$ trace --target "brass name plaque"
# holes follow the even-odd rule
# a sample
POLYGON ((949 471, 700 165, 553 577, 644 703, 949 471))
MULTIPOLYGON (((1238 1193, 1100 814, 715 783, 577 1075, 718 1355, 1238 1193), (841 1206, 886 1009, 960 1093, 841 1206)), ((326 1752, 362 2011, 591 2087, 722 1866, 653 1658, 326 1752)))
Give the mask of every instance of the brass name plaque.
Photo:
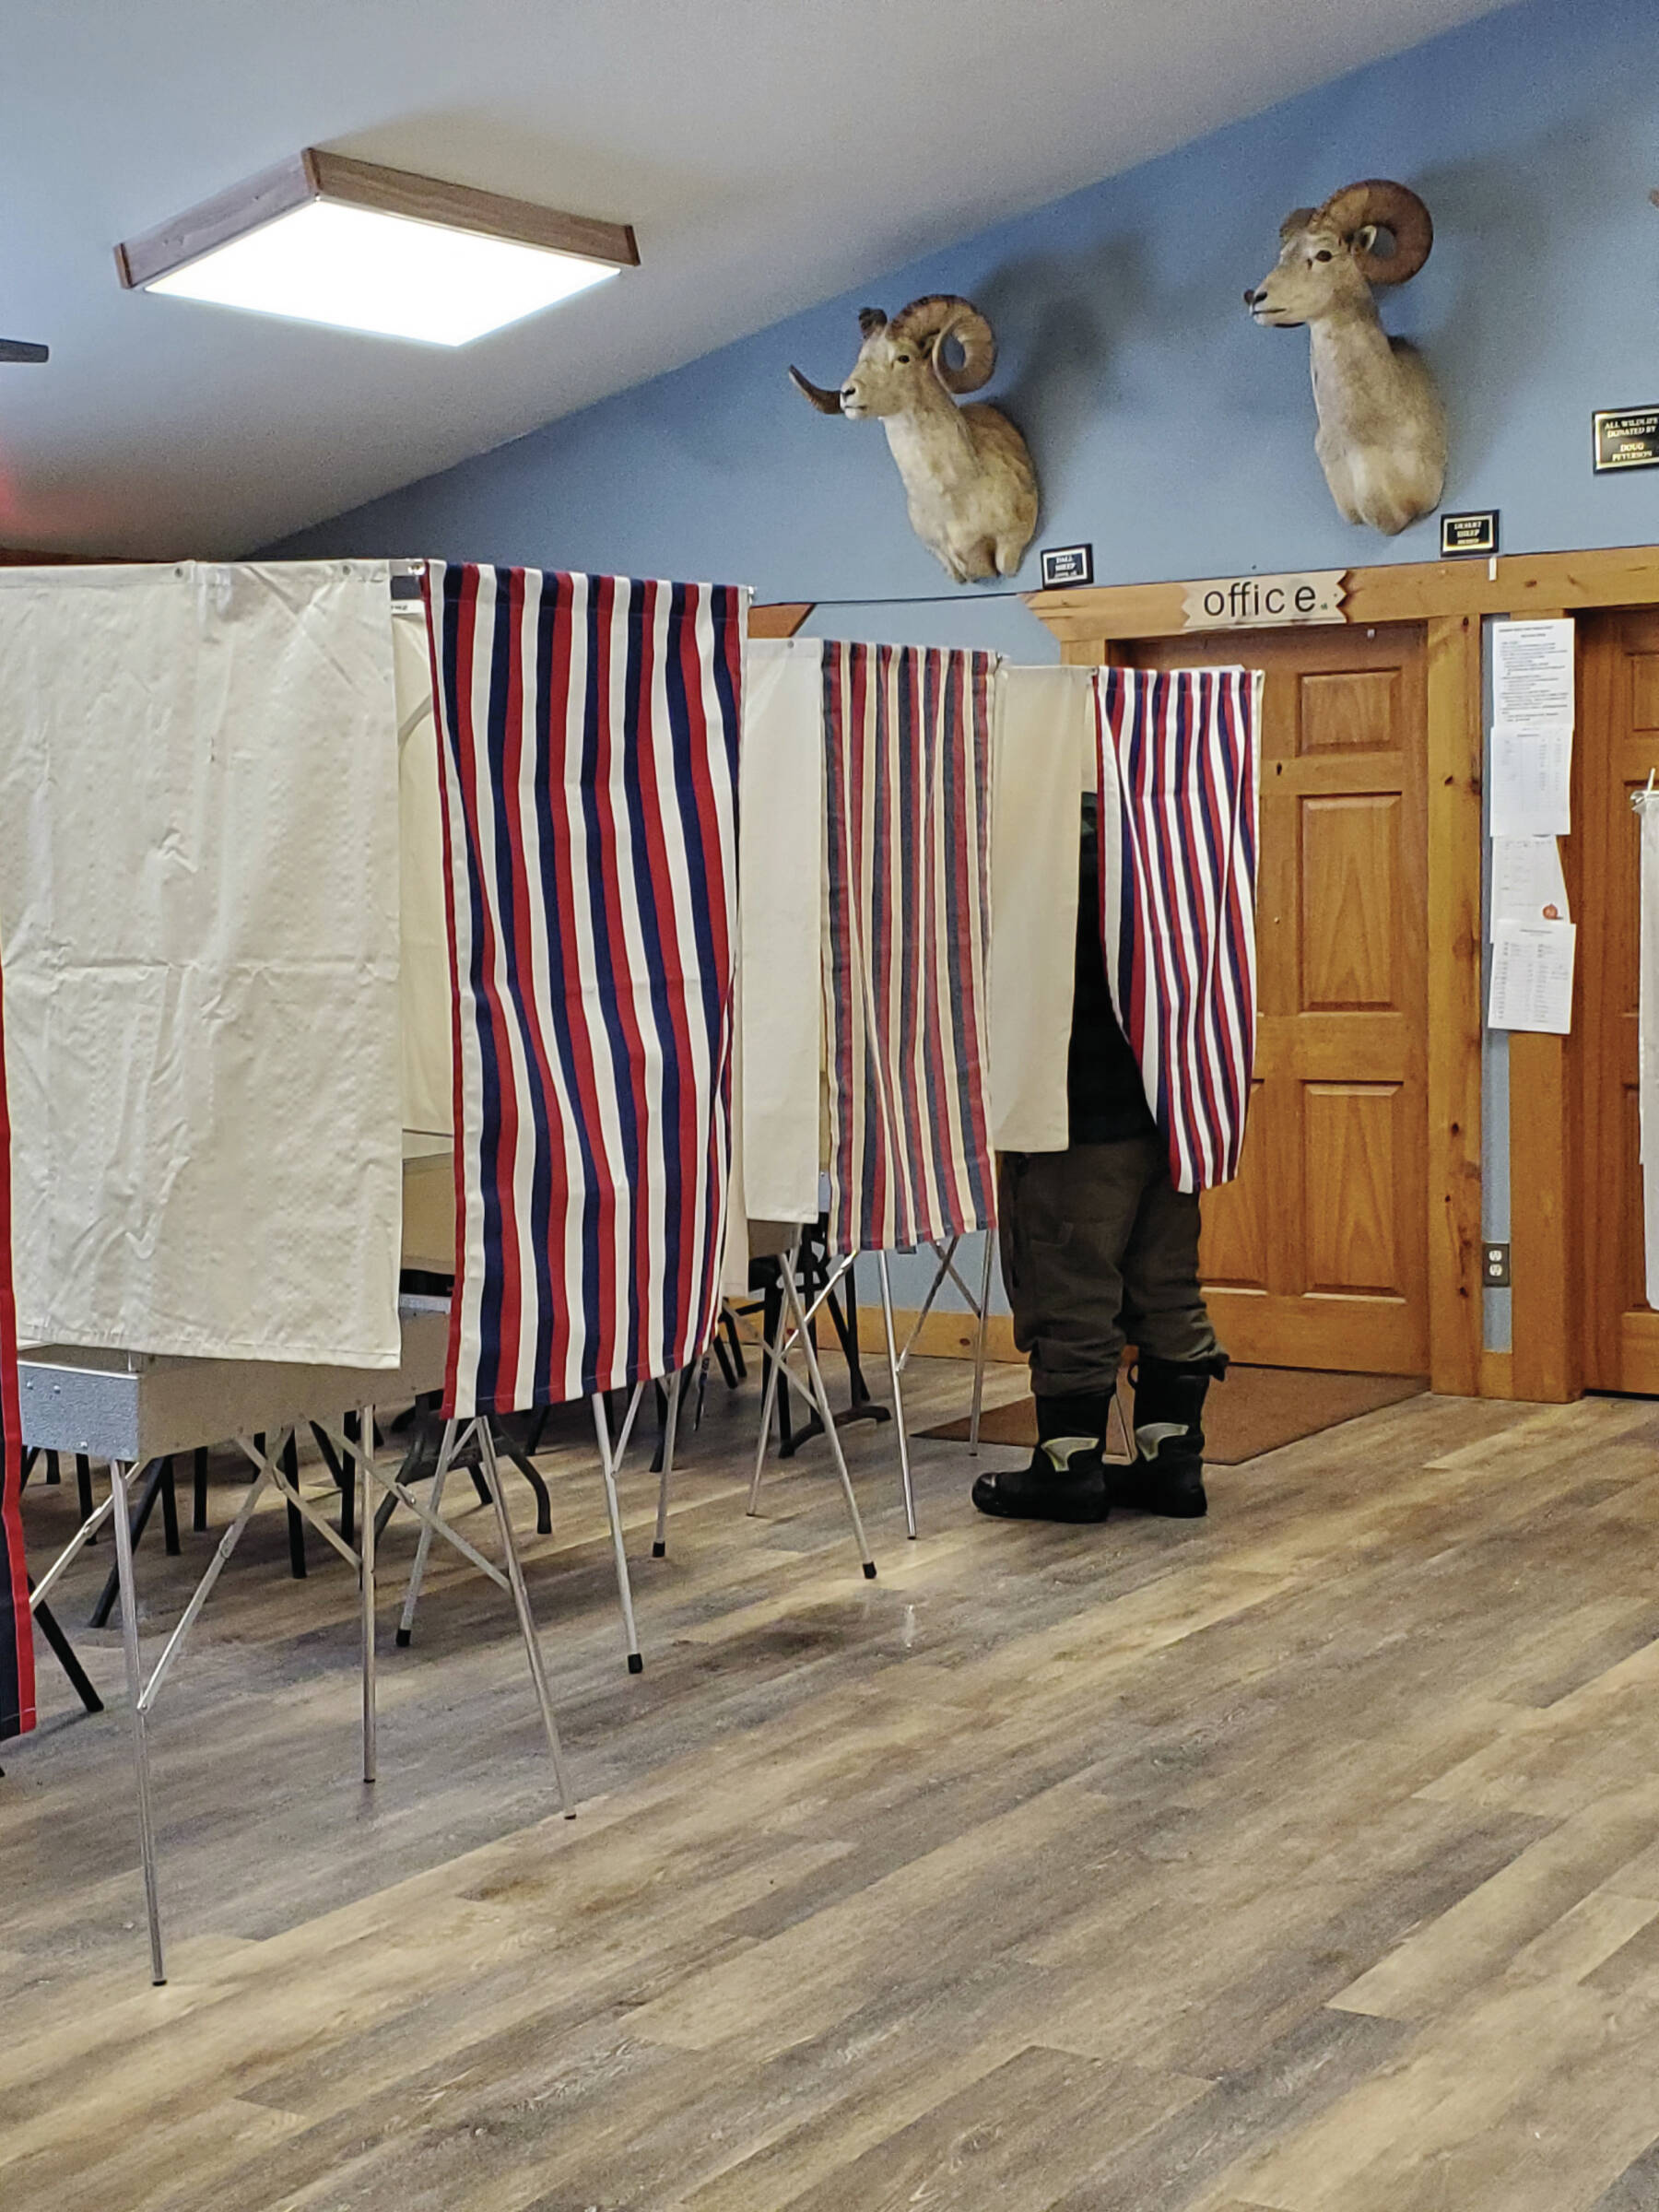
POLYGON ((1184 631, 1342 623, 1346 571, 1232 577, 1196 582, 1184 586, 1184 631))

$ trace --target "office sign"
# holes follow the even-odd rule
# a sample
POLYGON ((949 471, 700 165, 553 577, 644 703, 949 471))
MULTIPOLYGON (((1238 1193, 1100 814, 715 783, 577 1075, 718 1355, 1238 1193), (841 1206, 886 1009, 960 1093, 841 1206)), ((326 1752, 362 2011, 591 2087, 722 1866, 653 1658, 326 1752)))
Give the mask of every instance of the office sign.
POLYGON ((1232 577, 1196 582, 1184 586, 1183 628, 1186 631, 1342 623, 1346 571, 1232 577))

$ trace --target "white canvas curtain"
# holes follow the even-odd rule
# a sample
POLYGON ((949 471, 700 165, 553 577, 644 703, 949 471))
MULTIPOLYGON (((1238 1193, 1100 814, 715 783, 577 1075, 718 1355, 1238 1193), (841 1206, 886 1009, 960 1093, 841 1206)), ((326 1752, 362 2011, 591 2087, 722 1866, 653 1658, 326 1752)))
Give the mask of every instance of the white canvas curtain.
POLYGON ((818 640, 749 641, 740 761, 739 802, 741 1147, 747 1218, 779 1222, 814 1221, 818 1214, 823 1031, 821 977, 822 888, 826 814, 822 735, 822 645, 818 640))
POLYGON ((402 1113, 404 1129, 428 1136, 451 1136, 453 1120, 453 1023, 447 926, 444 904, 441 804, 429 650, 424 602, 411 602, 392 619, 398 744, 400 861, 400 980, 402 1113))
POLYGON ((26 1338, 177 1354, 395 1366, 401 1170, 398 1033, 397 729, 385 566, 347 563, 0 571, 0 916, 12 1106, 19 1324, 26 1338))
POLYGON ((1093 782, 1092 670, 1062 666, 1005 666, 998 669, 991 870, 993 928, 990 957, 992 1134, 998 1151, 1041 1152, 1065 1149, 1069 1142, 1066 1077, 1076 960, 1082 794, 1093 782))

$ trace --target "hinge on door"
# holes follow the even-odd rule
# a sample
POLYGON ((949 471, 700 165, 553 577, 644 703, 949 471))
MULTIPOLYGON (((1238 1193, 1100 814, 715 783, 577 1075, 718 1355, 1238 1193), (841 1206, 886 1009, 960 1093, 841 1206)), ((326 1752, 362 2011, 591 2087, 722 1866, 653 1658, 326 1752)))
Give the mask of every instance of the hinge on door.
POLYGON ((1511 1287, 1510 1245, 1506 1242, 1489 1242, 1483 1244, 1483 1286, 1488 1288, 1502 1288, 1511 1287))

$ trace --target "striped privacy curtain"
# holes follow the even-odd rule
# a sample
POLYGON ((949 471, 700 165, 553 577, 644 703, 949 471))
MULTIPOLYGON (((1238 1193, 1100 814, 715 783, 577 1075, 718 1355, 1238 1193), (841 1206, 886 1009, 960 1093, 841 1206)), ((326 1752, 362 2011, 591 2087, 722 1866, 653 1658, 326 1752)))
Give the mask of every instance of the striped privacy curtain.
POLYGON ((457 1265, 445 1410, 460 1416, 558 1403, 676 1371, 700 1356, 714 1329, 730 1151, 736 766, 747 594, 735 589, 430 562, 425 582, 440 735, 454 1018, 457 1265))
POLYGON ((4 1021, 0 1014, 0 1741, 31 1730, 36 1720, 32 1628, 20 1517, 21 1438, 16 1317, 11 1265, 11 1143, 5 1079, 4 1021))
POLYGON ((988 1071, 989 831, 994 657, 988 653, 839 643, 824 647, 823 683, 828 827, 824 968, 830 1134, 829 1244, 833 1252, 909 1248, 991 1223, 994 1214, 988 1071))
POLYGON ((1258 678, 1243 667, 1161 673, 1114 667, 1097 672, 1096 712, 1099 751, 1101 924, 1106 969, 1119 1020, 1141 1066, 1147 1103, 1168 1142, 1171 1180, 1178 1190, 1198 1193, 1237 1175, 1251 1090, 1256 1021, 1255 911, 1258 678))

